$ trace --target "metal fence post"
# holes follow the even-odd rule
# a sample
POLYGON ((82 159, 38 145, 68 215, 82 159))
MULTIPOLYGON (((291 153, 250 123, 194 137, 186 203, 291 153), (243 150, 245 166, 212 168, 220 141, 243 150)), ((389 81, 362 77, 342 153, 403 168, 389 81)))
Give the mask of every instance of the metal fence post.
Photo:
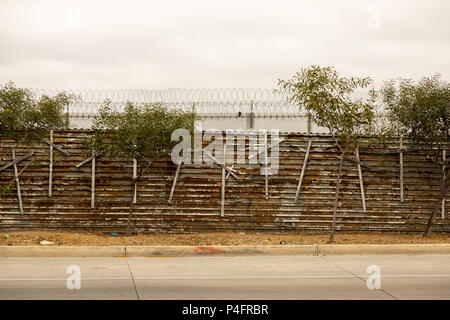
POLYGON ((311 113, 308 113, 307 116, 307 134, 311 134, 311 113))
POLYGON ((69 129, 70 125, 69 122, 70 112, 69 108, 69 104, 67 105, 66 118, 66 129, 69 129))
POLYGON ((254 102, 252 99, 250 107, 250 112, 251 113, 247 114, 246 121, 246 128, 249 129, 253 129, 254 127, 254 114, 253 112, 254 102))

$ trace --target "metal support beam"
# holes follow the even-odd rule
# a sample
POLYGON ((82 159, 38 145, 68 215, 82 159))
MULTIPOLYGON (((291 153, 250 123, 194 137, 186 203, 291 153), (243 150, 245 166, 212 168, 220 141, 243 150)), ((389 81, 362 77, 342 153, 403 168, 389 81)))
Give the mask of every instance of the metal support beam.
POLYGON ((223 157, 222 176, 221 195, 221 200, 220 211, 221 217, 224 217, 225 194, 226 174, 226 169, 225 171, 226 165, 226 144, 224 144, 223 151, 223 157))
POLYGON ((53 130, 51 130, 50 135, 50 143, 49 150, 50 148, 49 155, 49 183, 48 196, 51 197, 52 197, 52 187, 53 169, 53 130))
POLYGON ((404 195, 403 176, 403 149, 404 151, 403 145, 402 138, 400 138, 400 156, 399 160, 400 164, 400 201, 403 202, 404 200, 404 195))
POLYGON ((96 169, 96 156, 95 151, 93 148, 91 157, 88 158, 76 165, 76 169, 87 163, 91 160, 91 208, 95 208, 95 189, 96 169))
POLYGON ((302 169, 299 180, 296 192, 295 197, 294 203, 297 203, 299 198, 300 191, 302 183, 306 169, 307 164, 311 146, 312 144, 312 140, 309 140, 308 143, 305 156, 303 163, 302 169))
MULTIPOLYGON (((445 219, 445 200, 446 202, 445 196, 443 200, 442 199, 441 212, 441 219, 445 219)), ((446 151, 444 148, 443 153, 443 164, 442 169, 444 176, 444 182, 445 180, 445 173, 446 167, 445 168, 446 159, 446 151)))
MULTIPOLYGON (((282 142, 286 140, 287 139, 285 139, 276 140, 276 141, 272 143, 268 147, 263 149, 264 150, 260 150, 256 153, 254 153, 248 157, 249 160, 258 156, 263 153, 264 153, 269 149, 273 148, 273 147, 278 145, 282 143, 282 142)), ((306 151, 307 150, 299 149, 302 151, 306 151)))
MULTIPOLYGON (((361 195, 363 210, 364 213, 366 213, 366 207, 365 194, 364 189, 362 172, 361 165, 360 163, 357 164, 358 170, 359 179, 360 185, 361 195)), ((359 154, 359 150, 360 149, 356 148, 356 157, 359 163, 360 159, 359 154)))
POLYGON ((87 163, 93 160, 93 159, 92 155, 91 157, 89 157, 85 160, 76 165, 76 168, 78 168, 87 163))
POLYGON ((28 154, 17 158, 4 166, 0 168, 0 172, 10 167, 15 165, 20 162, 34 155, 34 152, 32 152, 28 154))
MULTIPOLYGON (((133 180, 136 179, 137 175, 137 160, 135 159, 133 159, 133 180)), ((137 201, 137 182, 133 183, 135 184, 133 200, 133 203, 136 203, 137 201)))
POLYGON ((48 144, 50 149, 49 160, 49 185, 48 196, 52 198, 53 172, 53 159, 54 149, 60 152, 65 156, 69 156, 70 154, 66 151, 54 144, 54 133, 52 129, 50 132, 50 141, 48 141, 44 139, 42 141, 47 144, 48 144))
POLYGON ((66 156, 70 156, 70 155, 67 151, 63 150, 63 149, 52 142, 49 141, 45 139, 42 139, 43 142, 50 146, 52 146, 52 147, 66 156))
POLYGON ((268 186, 268 145, 267 136, 267 132, 266 130, 264 137, 264 148, 265 146, 264 154, 264 167, 265 185, 265 199, 268 200, 268 191, 269 193, 268 186))
MULTIPOLYGON (((231 174, 229 173, 227 173, 226 178, 227 181, 228 179, 229 178, 231 174)), ((234 166, 234 164, 229 168, 232 170, 233 170, 234 166)))
POLYGON ((175 175, 172 186, 169 197, 169 201, 171 201, 172 200, 175 188, 179 174, 181 166, 183 162, 183 160, 182 160, 178 163, 177 168, 175 174, 175 175))
POLYGON ((253 129, 254 127, 254 114, 253 109, 254 105, 254 101, 251 101, 250 109, 250 113, 247 114, 246 121, 246 129, 253 129))
POLYGON ((91 208, 95 208, 95 189, 96 171, 96 163, 95 152, 93 148, 92 151, 91 170, 91 208))
POLYGON ((15 177, 16 183, 17 193, 19 205, 20 214, 23 215, 24 213, 22 200, 20 184, 18 171, 17 166, 17 162, 14 162, 16 159, 15 155, 15 151, 13 148, 12 153, 12 161, 13 159, 14 165, 13 163, 15 177))
POLYGON ((207 152, 205 152, 206 155, 213 160, 215 164, 216 164, 222 168, 223 168, 232 176, 237 180, 239 180, 238 176, 235 173, 236 171, 224 165, 220 162, 217 159, 207 152))
POLYGON ((312 121, 311 117, 312 119, 311 113, 307 113, 307 134, 311 134, 312 130, 311 119, 312 121))

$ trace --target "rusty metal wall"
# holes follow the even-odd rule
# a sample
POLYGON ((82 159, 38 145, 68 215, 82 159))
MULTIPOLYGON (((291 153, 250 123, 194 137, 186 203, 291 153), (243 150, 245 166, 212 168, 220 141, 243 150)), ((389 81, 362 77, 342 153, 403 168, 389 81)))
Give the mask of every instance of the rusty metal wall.
MULTIPOLYGON (((139 231, 190 232, 232 229, 247 230, 311 230, 319 231, 330 230, 339 157, 331 138, 326 135, 304 135, 296 133, 282 133, 279 138, 287 139, 280 144, 280 168, 277 175, 269 176, 269 200, 264 197, 264 179, 258 165, 235 165, 240 181, 229 178, 226 186, 224 218, 220 216, 221 182, 221 168, 216 165, 182 165, 172 202, 168 201, 176 166, 168 159, 161 160, 154 164, 138 184, 137 201, 133 218, 133 227, 139 231), (305 148, 309 139, 313 140, 311 150, 298 204, 294 204, 295 193, 305 153, 298 149, 305 148)), ((33 150, 37 155, 37 162, 33 163, 19 176, 25 214, 20 215, 16 191, 0 198, 0 228, 59 228, 113 230, 122 231, 126 226, 131 189, 132 163, 125 163, 129 169, 127 173, 119 164, 101 157, 96 160, 96 207, 91 209, 91 163, 76 168, 77 164, 90 156, 90 151, 82 144, 89 130, 66 130, 54 133, 54 143, 70 153, 67 157, 54 149, 52 198, 48 196, 49 156, 49 146, 44 144, 29 148, 22 146, 16 152, 17 158, 33 150)), ((360 150, 360 157, 363 162, 379 169, 372 173, 363 167, 363 174, 367 211, 363 213, 357 166, 348 160, 344 162, 337 226, 337 230, 372 231, 399 231, 412 232, 424 230, 425 224, 439 194, 439 170, 421 155, 414 153, 404 153, 404 201, 400 202, 399 162, 398 142, 391 142, 386 150, 380 145, 374 145, 360 150)), ((432 230, 450 232, 450 204, 446 204, 444 220, 439 213, 432 230)), ((15 176, 11 166, 0 173, 0 185, 4 185, 15 176)), ((1 158, 0 167, 11 161, 10 153, 7 158, 1 158)), ((12 144, 4 141, 1 154, 12 144)), ((25 165, 25 161, 18 164, 19 172, 25 165)))

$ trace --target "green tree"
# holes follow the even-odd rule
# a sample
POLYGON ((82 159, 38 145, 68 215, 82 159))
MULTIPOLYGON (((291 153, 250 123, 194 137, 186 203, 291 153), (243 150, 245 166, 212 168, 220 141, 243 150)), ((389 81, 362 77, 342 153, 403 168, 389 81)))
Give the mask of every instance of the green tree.
POLYGON ((29 89, 17 88, 13 82, 9 82, 5 85, 0 87, 0 137, 4 139, 9 139, 21 143, 31 143, 38 142, 49 135, 49 131, 58 129, 66 125, 66 120, 64 116, 65 107, 76 98, 72 95, 62 92, 52 97, 44 95, 37 100, 29 89))
POLYGON ((335 230, 340 181, 344 159, 363 165, 357 158, 347 155, 350 151, 355 151, 361 143, 362 135, 368 134, 373 127, 375 104, 375 91, 371 90, 367 97, 356 97, 356 90, 369 87, 372 83, 371 78, 341 77, 333 67, 312 66, 307 68, 303 68, 290 79, 286 80, 279 80, 278 87, 289 94, 291 102, 295 102, 299 107, 311 114, 313 122, 319 126, 327 128, 334 140, 340 154, 340 163, 336 183, 336 188, 332 222, 329 243, 333 243, 335 230))
POLYGON ((134 196, 136 184, 155 160, 167 155, 176 143, 171 140, 171 135, 174 130, 183 128, 193 132, 194 122, 197 118, 195 113, 174 109, 170 110, 162 104, 148 104, 138 105, 128 102, 123 112, 112 110, 111 105, 107 100, 100 110, 93 123, 93 135, 88 138, 88 145, 94 149, 96 154, 104 155, 118 162, 124 170, 128 170, 121 161, 137 161, 137 175, 131 178, 132 187, 126 235, 131 235, 131 221, 134 208, 134 196))
POLYGON ((380 91, 386 109, 389 122, 389 130, 394 134, 409 140, 415 151, 422 154, 435 165, 440 174, 440 195, 426 224, 425 236, 430 233, 436 215, 450 185, 448 171, 448 160, 442 158, 442 151, 446 149, 450 140, 450 84, 442 80, 438 73, 433 76, 422 78, 418 83, 410 79, 398 79, 385 82, 380 91))
MULTIPOLYGON (((9 82, 4 85, 0 86, 0 138, 2 141, 9 140, 14 142, 13 147, 3 150, 3 141, 0 150, 0 158, 14 152, 18 145, 23 144, 31 145, 41 141, 48 136, 51 130, 59 129, 65 125, 64 111, 66 106, 70 104, 75 98, 75 96, 62 92, 52 97, 44 95, 37 99, 29 89, 17 88, 13 82, 9 82)), ((0 195, 9 190, 14 179, 0 191, 0 195)))

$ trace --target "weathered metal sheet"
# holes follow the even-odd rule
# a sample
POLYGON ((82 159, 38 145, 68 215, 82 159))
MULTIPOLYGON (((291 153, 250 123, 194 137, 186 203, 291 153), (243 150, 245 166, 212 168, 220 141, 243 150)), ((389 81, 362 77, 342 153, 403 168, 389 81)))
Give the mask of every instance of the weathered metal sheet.
MULTIPOLYGON (((177 166, 167 158, 155 162, 139 183, 132 225, 139 231, 190 232, 205 230, 294 230, 327 231, 331 225, 339 155, 331 137, 324 135, 306 135, 294 133, 284 133, 279 136, 283 141, 279 147, 279 169, 277 175, 269 175, 267 184, 258 164, 236 164, 232 167, 239 179, 227 179, 224 198, 224 214, 221 218, 222 180, 222 170, 215 164, 183 164, 180 169, 171 202, 169 199, 177 166), (313 140, 308 157, 308 164, 303 176, 299 201, 295 202, 300 172, 304 163, 305 149, 309 140, 313 140), (265 199, 267 185, 269 198, 265 199)), ((91 208, 92 190, 92 166, 76 166, 91 156, 91 150, 82 143, 90 132, 83 130, 65 130, 53 132, 53 143, 67 152, 69 157, 57 152, 53 154, 52 179, 52 196, 49 198, 49 146, 45 143, 33 147, 21 146, 15 151, 17 159, 34 151, 37 159, 19 176, 24 215, 20 215, 18 200, 16 192, 0 197, 0 228, 59 228, 113 230, 124 230, 127 220, 133 171, 133 161, 122 162, 129 169, 126 173, 119 164, 100 156, 96 158, 95 171, 95 208, 91 208)), ((362 209, 361 188, 357 164, 348 161, 344 161, 336 230, 373 231, 393 231, 416 232, 424 230, 427 219, 438 197, 440 170, 419 154, 403 152, 403 202, 401 202, 399 141, 391 141, 385 150, 381 145, 374 144, 369 148, 360 148, 359 153, 360 161, 378 170, 370 171, 362 165, 366 213, 362 209)), ((439 214, 433 227, 435 231, 450 232, 449 215, 449 206, 444 206, 445 214, 439 214)), ((15 176, 12 166, 0 172, 0 184, 5 184, 15 176)), ((11 157, 5 156, 0 162, 0 168, 11 161, 11 157)), ((28 159, 17 164, 19 172, 26 164, 28 159)), ((13 144, 3 141, 3 151, 13 144)))

